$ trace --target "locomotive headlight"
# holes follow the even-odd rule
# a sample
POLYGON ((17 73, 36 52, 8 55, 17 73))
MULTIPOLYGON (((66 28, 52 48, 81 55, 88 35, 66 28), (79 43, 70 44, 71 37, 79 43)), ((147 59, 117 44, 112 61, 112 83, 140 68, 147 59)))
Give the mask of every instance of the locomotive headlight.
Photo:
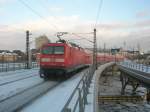
POLYGON ((41 62, 50 62, 50 58, 41 58, 41 62))
POLYGON ((64 59, 55 59, 55 62, 64 62, 64 59))

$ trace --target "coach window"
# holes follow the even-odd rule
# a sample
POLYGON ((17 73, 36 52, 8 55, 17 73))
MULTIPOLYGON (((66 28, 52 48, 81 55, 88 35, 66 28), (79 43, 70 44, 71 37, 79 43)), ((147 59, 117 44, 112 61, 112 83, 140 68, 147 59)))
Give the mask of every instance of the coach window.
POLYGON ((64 54, 64 46, 55 46, 54 50, 54 54, 64 54))

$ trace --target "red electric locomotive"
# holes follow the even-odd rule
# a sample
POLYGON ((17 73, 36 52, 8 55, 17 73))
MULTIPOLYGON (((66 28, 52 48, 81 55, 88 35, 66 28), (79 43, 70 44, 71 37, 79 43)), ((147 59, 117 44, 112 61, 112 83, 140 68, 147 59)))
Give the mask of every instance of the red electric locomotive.
POLYGON ((85 67, 92 63, 92 59, 91 54, 86 52, 83 48, 79 47, 78 46, 74 44, 64 43, 50 43, 48 44, 43 46, 41 50, 40 61, 40 75, 42 78, 46 78, 50 76, 61 75, 65 76, 69 73, 78 69, 81 68, 85 67))
MULTIPOLYGON (((66 77, 68 74, 69 73, 74 71, 80 68, 86 67, 92 64, 92 53, 91 53, 80 47, 75 44, 71 43, 66 43, 65 41, 61 43, 50 43, 45 45, 41 48, 40 59, 40 77, 45 78, 47 78, 51 76, 55 76, 57 75, 66 77)), ((107 62, 116 61, 120 61, 124 59, 123 57, 111 55, 105 54, 99 54, 98 52, 97 57, 97 63, 100 64, 107 62)))

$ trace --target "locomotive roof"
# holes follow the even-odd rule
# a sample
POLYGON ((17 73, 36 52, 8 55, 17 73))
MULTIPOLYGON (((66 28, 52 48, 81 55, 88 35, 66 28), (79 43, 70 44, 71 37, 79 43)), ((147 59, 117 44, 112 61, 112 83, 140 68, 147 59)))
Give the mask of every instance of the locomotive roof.
POLYGON ((62 45, 67 45, 71 47, 77 48, 81 50, 85 51, 85 49, 74 43, 72 43, 68 42, 70 43, 49 43, 44 45, 43 47, 49 45, 53 45, 60 46, 58 45, 64 46, 62 45))
POLYGON ((43 46, 50 45, 68 45, 73 47, 77 47, 83 49, 83 48, 78 45, 74 43, 49 43, 43 46))
POLYGON ((49 44, 45 44, 48 45, 63 45, 67 43, 47 43, 49 44))

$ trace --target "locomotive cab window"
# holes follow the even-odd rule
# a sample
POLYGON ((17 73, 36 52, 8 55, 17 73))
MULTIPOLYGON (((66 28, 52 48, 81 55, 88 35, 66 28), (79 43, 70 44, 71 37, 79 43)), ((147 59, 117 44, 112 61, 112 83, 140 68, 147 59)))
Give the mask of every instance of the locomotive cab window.
POLYGON ((42 54, 53 54, 53 46, 46 46, 48 47, 44 47, 42 50, 42 54))
POLYGON ((42 49, 42 54, 64 54, 64 46, 47 46, 42 49))
POLYGON ((54 49, 54 54, 64 54, 64 46, 55 46, 54 49))

